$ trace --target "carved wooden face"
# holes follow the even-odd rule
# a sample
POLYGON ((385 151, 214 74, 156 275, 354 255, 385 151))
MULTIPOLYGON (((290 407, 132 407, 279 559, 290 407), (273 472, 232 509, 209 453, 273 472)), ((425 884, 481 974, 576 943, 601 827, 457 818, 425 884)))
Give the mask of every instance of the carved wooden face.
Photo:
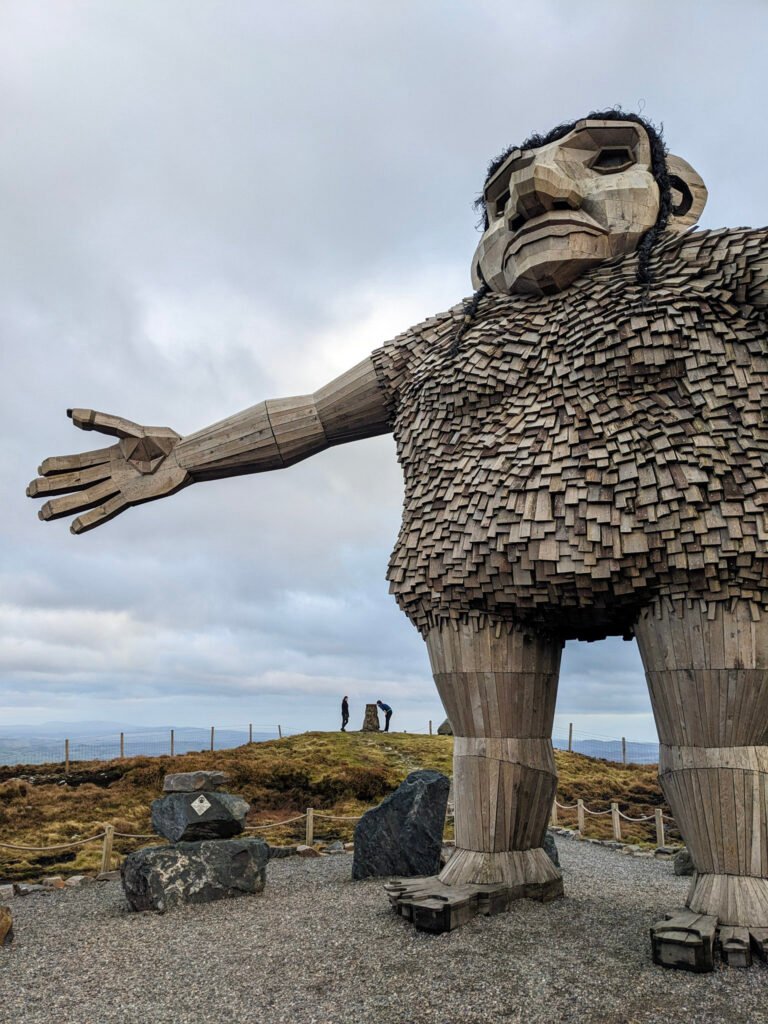
POLYGON ((659 211, 659 189, 651 170, 651 151, 648 136, 642 125, 624 121, 583 120, 563 138, 537 149, 513 151, 485 185, 484 196, 489 223, 473 259, 473 277, 476 287, 484 280, 495 292, 547 294, 566 288, 587 269, 608 259, 634 250, 643 234, 655 224, 659 211))

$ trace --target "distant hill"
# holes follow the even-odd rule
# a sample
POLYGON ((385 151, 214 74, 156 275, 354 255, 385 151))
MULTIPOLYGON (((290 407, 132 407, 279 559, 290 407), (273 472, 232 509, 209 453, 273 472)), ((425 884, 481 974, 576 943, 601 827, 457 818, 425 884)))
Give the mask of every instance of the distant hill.
MULTIPOLYGON (((244 797, 251 805, 249 824, 261 824, 300 815, 310 805, 325 814, 358 815, 379 802, 415 768, 434 768, 450 775, 452 767, 452 737, 407 734, 315 732, 220 751, 73 764, 68 775, 61 764, 0 767, 0 840, 14 844, 49 846, 96 834, 108 823, 125 833, 151 833, 150 804, 160 793, 165 773, 217 767, 231 774, 228 790, 244 797)), ((580 797, 593 809, 606 809, 614 799, 628 815, 652 814, 655 806, 664 805, 653 767, 595 761, 580 754, 557 751, 560 803, 571 805, 580 797)), ((0 849, 0 880, 97 869, 100 853, 99 842, 72 851, 19 854, 0 849)), ((317 818, 315 833, 317 839, 351 838, 355 822, 317 818)), ((303 821, 262 833, 273 843, 302 841, 303 821)), ((653 837, 647 826, 627 826, 627 839, 651 841, 653 837)), ((590 819, 591 834, 605 835, 610 826, 610 815, 590 819)), ((144 844, 144 840, 118 840, 115 849, 119 855, 144 844)), ((574 811, 561 812, 561 821, 575 821, 574 811)))

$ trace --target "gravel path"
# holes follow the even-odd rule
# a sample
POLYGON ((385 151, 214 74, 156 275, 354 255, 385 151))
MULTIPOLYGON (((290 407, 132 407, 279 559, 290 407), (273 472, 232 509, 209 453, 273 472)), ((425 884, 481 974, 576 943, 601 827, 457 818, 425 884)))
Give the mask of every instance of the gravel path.
POLYGON ((271 861, 264 895, 189 908, 162 916, 128 913, 119 883, 98 883, 76 890, 31 895, 13 901, 17 939, 13 948, 0 950, 0 1021, 18 1024, 212 1024, 245 1022, 307 1024, 540 1024, 558 1021, 585 1024, 757 1024, 768 1019, 768 968, 761 962, 748 971, 718 966, 713 974, 693 975, 652 966, 648 927, 667 910, 683 904, 688 880, 675 878, 669 863, 631 857, 587 843, 558 839, 568 898, 544 905, 522 900, 508 914, 476 919, 454 933, 435 936, 417 932, 389 909, 380 881, 350 882, 351 856, 271 861))

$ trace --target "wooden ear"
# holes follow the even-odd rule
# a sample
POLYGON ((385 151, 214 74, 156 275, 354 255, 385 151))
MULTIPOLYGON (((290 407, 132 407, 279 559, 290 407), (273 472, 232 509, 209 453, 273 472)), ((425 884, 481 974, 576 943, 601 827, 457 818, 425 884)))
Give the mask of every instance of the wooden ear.
POLYGON ((675 155, 669 154, 666 159, 673 202, 672 214, 668 224, 669 229, 682 231, 692 226, 698 221, 707 201, 708 192, 703 180, 687 161, 675 155))

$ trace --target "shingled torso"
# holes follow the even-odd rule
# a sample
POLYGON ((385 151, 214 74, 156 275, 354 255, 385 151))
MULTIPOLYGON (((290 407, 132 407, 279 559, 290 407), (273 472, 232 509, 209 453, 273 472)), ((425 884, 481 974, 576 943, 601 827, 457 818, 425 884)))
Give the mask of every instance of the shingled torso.
POLYGON ((392 404, 392 423, 405 480, 403 523, 387 575, 400 606, 422 632, 447 619, 475 618, 527 623, 567 638, 593 639, 629 630, 639 609, 658 595, 718 601, 740 595, 768 605, 766 430, 766 312, 750 304, 750 265, 765 247, 766 232, 739 230, 666 237, 653 259, 653 285, 645 292, 635 283, 636 256, 602 265, 558 295, 543 297, 488 295, 455 352, 454 339, 464 313, 462 305, 407 332, 372 354, 378 378, 392 404))

